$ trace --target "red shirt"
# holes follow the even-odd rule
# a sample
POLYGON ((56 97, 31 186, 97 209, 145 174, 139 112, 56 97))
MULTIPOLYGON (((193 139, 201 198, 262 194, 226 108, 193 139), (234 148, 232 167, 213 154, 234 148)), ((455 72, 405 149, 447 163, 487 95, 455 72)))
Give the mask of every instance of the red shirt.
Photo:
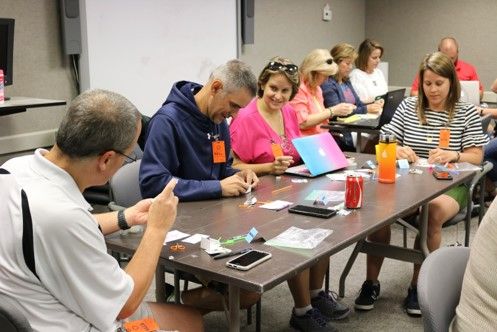
MULTIPOLYGON (((455 67, 457 75, 459 79, 459 80, 470 81, 480 81, 478 77, 478 76, 474 67, 470 64, 458 59, 455 64, 455 67)), ((417 91, 419 83, 419 78, 417 74, 411 86, 411 91, 417 91)), ((483 91, 483 86, 481 82, 479 83, 480 87, 480 91, 483 91)))

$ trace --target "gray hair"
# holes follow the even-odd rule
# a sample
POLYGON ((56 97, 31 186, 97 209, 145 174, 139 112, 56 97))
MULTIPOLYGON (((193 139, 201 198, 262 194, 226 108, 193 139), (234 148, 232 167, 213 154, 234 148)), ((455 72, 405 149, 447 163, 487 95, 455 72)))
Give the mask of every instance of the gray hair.
POLYGON ((140 114, 135 106, 127 99, 121 95, 110 91, 97 89, 84 92, 75 98, 68 107, 67 113, 63 119, 56 136, 56 144, 64 154, 72 158, 80 158, 96 156, 104 152, 112 150, 122 152, 130 147, 135 137, 140 114))
POLYGON ((241 89, 245 89, 250 92, 251 96, 255 96, 257 89, 257 80, 251 69, 248 65, 241 61, 236 59, 229 61, 225 64, 218 67, 212 72, 209 78, 209 82, 213 81, 214 79, 218 79, 223 82, 225 92, 228 93, 236 91, 241 89))

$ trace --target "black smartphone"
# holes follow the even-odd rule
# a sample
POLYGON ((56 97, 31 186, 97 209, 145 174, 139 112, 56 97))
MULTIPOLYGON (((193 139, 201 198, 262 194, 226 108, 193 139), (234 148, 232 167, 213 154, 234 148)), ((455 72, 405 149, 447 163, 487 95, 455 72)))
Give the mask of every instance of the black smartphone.
POLYGON ((267 252, 256 250, 251 250, 225 263, 228 267, 236 269, 245 271, 250 269, 259 264, 271 258, 272 254, 267 252))
POLYGON ((433 175, 436 179, 441 180, 452 180, 453 178, 449 172, 447 171, 443 171, 433 170, 433 175))
POLYGON ((296 205, 287 210, 291 213, 301 214, 306 215, 323 218, 329 218, 335 215, 338 212, 336 211, 337 210, 320 207, 311 206, 303 205, 296 205))

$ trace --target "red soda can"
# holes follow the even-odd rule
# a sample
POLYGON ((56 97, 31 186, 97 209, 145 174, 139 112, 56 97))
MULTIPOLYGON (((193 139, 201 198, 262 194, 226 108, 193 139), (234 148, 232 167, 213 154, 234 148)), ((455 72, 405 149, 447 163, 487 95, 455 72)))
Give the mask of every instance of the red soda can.
POLYGON ((363 178, 360 176, 349 175, 346 177, 345 194, 345 207, 349 209, 356 209, 362 207, 363 197, 363 178))

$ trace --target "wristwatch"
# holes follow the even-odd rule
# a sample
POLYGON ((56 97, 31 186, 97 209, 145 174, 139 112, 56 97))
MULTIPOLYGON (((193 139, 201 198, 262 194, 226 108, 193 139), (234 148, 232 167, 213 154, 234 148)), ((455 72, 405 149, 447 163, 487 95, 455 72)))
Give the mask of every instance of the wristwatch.
POLYGON ((130 228, 130 227, 127 222, 125 218, 124 210, 119 210, 117 214, 118 221, 118 225, 121 230, 126 230, 130 228))

